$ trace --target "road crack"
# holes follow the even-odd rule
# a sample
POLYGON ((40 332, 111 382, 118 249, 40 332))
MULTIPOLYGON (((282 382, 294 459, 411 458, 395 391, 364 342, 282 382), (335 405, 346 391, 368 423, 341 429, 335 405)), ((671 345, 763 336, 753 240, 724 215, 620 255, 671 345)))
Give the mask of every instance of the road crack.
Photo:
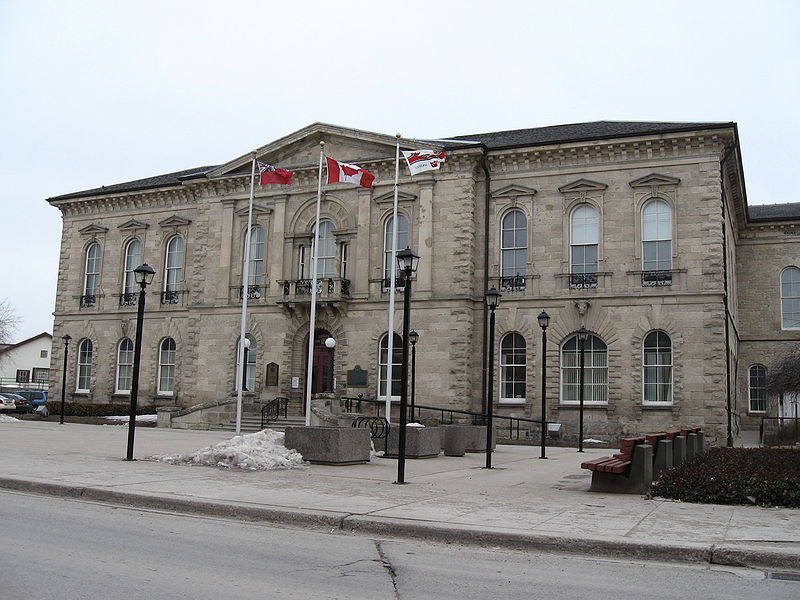
POLYGON ((394 591, 394 595, 397 600, 399 600, 400 596, 397 584, 397 574, 391 561, 384 552, 380 541, 375 540, 374 543, 382 564, 386 570, 390 577, 394 591))

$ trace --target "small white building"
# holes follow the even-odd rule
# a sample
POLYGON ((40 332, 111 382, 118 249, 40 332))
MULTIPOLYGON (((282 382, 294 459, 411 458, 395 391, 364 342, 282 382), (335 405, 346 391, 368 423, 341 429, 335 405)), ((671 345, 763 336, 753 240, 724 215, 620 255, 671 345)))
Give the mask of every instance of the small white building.
POLYGON ((47 388, 48 384, 52 344, 52 334, 44 332, 15 344, 0 345, 0 385, 3 389, 24 388, 47 388))

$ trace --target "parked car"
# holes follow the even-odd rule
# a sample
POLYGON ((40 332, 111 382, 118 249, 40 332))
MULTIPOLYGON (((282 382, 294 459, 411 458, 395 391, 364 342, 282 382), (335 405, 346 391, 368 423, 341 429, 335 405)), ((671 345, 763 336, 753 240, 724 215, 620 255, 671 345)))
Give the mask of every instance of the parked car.
POLYGON ((9 396, 5 394, 0 394, 0 411, 5 412, 14 412, 16 409, 16 405, 14 399, 9 396))
POLYGON ((36 409, 36 407, 31 400, 16 393, 8 392, 4 392, 3 395, 12 399, 15 404, 15 412, 24 414, 33 413, 36 409))
POLYGON ((48 399, 47 392, 39 390, 16 390, 15 394, 23 397, 30 401, 35 407, 40 405, 46 403, 48 399))

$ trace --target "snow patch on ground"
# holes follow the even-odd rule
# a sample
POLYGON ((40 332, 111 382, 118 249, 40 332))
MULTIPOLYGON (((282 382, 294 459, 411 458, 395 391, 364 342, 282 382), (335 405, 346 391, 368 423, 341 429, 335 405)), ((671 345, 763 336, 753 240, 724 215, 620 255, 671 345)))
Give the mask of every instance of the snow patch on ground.
POLYGON ((240 435, 214 445, 186 454, 152 456, 147 459, 176 464, 211 466, 249 470, 270 470, 306 468, 302 455, 295 450, 285 448, 284 443, 284 433, 267 429, 256 433, 240 435))
POLYGON ((588 438, 590 439, 584 439, 583 442, 586 443, 607 443, 607 442, 602 440, 594 439, 588 438))
POLYGON ((21 420, 14 417, 12 417, 8 415, 0 414, 0 422, 20 422, 21 420))
MULTIPOLYGON (((157 422, 157 415, 137 415, 135 419, 137 423, 142 422, 157 422)), ((108 420, 129 423, 129 415, 121 415, 119 416, 108 416, 102 417, 108 420)))

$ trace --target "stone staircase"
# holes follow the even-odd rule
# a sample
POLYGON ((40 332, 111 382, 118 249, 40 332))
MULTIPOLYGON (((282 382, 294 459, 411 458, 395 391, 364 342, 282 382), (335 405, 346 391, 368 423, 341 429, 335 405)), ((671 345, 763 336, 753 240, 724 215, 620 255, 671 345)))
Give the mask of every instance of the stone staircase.
MULTIPOLYGON (((300 426, 305 425, 305 417, 301 416, 290 416, 286 418, 280 417, 268 423, 267 428, 279 431, 284 431, 286 426, 300 426)), ((253 433, 261 430, 261 415, 243 413, 241 417, 241 433, 253 433)), ((213 427, 214 430, 235 432, 236 426, 236 422, 234 417, 230 422, 213 427)))

